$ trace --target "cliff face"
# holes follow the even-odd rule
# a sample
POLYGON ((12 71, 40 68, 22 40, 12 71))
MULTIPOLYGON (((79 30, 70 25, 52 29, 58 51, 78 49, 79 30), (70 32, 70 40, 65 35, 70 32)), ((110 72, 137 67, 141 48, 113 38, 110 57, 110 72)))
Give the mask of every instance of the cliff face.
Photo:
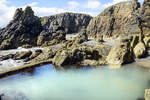
POLYGON ((139 13, 141 17, 141 22, 142 20, 141 24, 143 33, 145 34, 149 34, 150 35, 149 31, 150 33, 150 0, 144 0, 144 2, 141 9, 140 8, 140 13, 139 13))
POLYGON ((106 9, 99 15, 91 20, 89 25, 88 26, 87 31, 89 36, 92 37, 107 36, 111 36, 123 34, 130 34, 135 33, 139 31, 138 24, 137 25, 138 21, 136 15, 137 11, 140 7, 140 3, 136 0, 131 0, 133 1, 123 2, 119 3, 110 7, 106 9))
POLYGON ((1 46, 0 44, 0 49, 9 49, 16 48, 20 46, 27 45, 32 45, 32 46, 36 45, 37 37, 41 31, 42 30, 42 26, 40 20, 41 19, 36 16, 34 16, 34 12, 32 11, 31 7, 26 7, 24 11, 21 9, 17 9, 14 16, 12 21, 3 29, 0 32, 1 41, 0 42, 1 46))
POLYGON ((86 29, 86 28, 88 25, 92 17, 88 15, 84 14, 72 13, 63 13, 61 14, 54 15, 47 17, 45 17, 41 18, 42 24, 44 29, 40 34, 38 38, 37 44, 40 46, 42 45, 45 46, 56 44, 57 44, 63 41, 64 39, 65 41, 66 34, 77 33, 81 31, 82 29, 86 29))
POLYGON ((59 25, 59 27, 63 27, 65 31, 65 32, 71 34, 69 33, 74 33, 81 32, 79 31, 83 28, 86 28, 87 27, 89 23, 92 18, 91 16, 85 14, 71 13, 64 13, 60 14, 54 15, 47 17, 43 17, 42 19, 42 23, 46 30, 46 28, 49 30, 54 31, 59 25))

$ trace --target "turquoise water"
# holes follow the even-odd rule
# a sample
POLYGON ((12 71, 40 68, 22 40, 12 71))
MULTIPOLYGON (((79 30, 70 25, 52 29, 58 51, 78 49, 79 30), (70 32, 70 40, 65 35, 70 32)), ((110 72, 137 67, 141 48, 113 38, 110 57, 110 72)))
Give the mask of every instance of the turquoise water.
POLYGON ((148 88, 150 85, 150 73, 146 70, 136 66, 132 64, 133 65, 128 65, 123 67, 119 69, 109 69, 108 67, 98 68, 85 68, 73 70, 57 71, 54 69, 52 65, 47 65, 34 69, 27 73, 27 72, 22 73, 10 76, 7 77, 0 80, 0 93, 4 93, 6 95, 1 99, 6 100, 136 100, 139 98, 143 98, 144 96, 144 89, 148 88))

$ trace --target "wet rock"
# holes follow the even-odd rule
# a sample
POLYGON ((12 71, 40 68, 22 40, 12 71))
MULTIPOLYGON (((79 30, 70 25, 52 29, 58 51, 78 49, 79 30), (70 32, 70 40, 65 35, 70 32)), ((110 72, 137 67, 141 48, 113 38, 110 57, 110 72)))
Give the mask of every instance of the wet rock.
POLYGON ((141 42, 137 44, 134 49, 134 54, 136 58, 142 58, 146 56, 146 48, 144 43, 141 42))

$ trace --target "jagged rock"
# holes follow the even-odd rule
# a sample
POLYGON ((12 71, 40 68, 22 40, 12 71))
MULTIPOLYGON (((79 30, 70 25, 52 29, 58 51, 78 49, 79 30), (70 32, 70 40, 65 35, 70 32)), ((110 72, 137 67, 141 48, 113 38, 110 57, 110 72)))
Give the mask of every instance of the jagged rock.
POLYGON ((99 38, 103 36, 106 37, 116 36, 123 35, 127 35, 137 33, 141 32, 140 31, 140 29, 138 23, 139 22, 138 18, 137 11, 140 7, 140 3, 136 0, 132 0, 132 1, 123 2, 119 3, 107 8, 99 15, 91 20, 87 28, 87 32, 89 37, 99 38))
POLYGON ((140 42, 135 46, 134 50, 134 54, 136 58, 141 58, 146 56, 146 48, 144 44, 145 43, 140 42))
POLYGON ((42 30, 42 28, 40 18, 39 18, 36 16, 34 16, 34 12, 32 11, 31 7, 27 6, 24 11, 20 8, 17 9, 14 16, 12 21, 6 26, 8 27, 6 27, 0 31, 0 38, 1 36, 0 45, 0 49, 9 49, 16 48, 23 45, 29 45, 36 46, 37 37, 42 30))
POLYGON ((108 64, 113 65, 120 65, 130 63, 134 61, 133 53, 130 45, 130 39, 123 39, 122 42, 118 43, 113 47, 109 53, 110 54, 106 57, 108 58, 106 59, 108 64))

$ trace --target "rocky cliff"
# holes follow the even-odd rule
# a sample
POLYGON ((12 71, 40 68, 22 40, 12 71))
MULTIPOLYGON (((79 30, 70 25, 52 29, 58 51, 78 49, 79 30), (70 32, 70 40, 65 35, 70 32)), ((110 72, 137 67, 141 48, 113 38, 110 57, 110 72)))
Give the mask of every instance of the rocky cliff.
POLYGON ((89 36, 91 37, 108 36, 108 37, 113 36, 117 36, 121 34, 125 34, 127 35, 139 32, 140 30, 138 26, 138 21, 137 16, 138 9, 140 8, 140 4, 137 0, 133 0, 131 1, 123 2, 119 3, 107 8, 99 15, 91 20, 89 25, 88 26, 87 31, 89 36))
POLYGON ((65 40, 66 34, 77 33, 81 31, 82 29, 86 29, 86 28, 88 25, 92 17, 88 15, 84 14, 70 13, 63 13, 61 14, 54 15, 47 17, 45 17, 41 18, 41 22, 43 26, 44 29, 40 34, 38 38, 38 39, 37 43, 40 47, 41 45, 46 46, 60 43, 61 41, 65 40))
POLYGON ((40 20, 41 19, 36 16, 35 16, 33 11, 32 11, 31 7, 27 6, 24 11, 21 8, 16 10, 15 14, 12 21, 3 29, 0 32, 0 36, 1 40, 0 41, 0 49, 9 49, 16 48, 20 46, 26 45, 30 46, 30 45, 34 46, 36 45, 37 37, 41 31, 42 30, 42 26, 40 20))
POLYGON ((87 27, 89 23, 92 18, 91 16, 84 14, 70 13, 66 12, 68 13, 63 13, 50 16, 49 17, 45 17, 41 18, 43 26, 46 28, 44 29, 48 29, 52 31, 55 30, 59 25, 59 27, 63 27, 65 31, 65 32, 71 34, 69 33, 74 33, 81 32, 79 31, 83 28, 86 28, 87 27))
POLYGON ((38 45, 39 46, 43 45, 46 46, 60 43, 61 42, 64 40, 67 33, 79 33, 82 28, 86 28, 90 21, 92 17, 88 15, 84 14, 72 13, 65 13, 54 15, 47 17, 40 18, 34 15, 34 13, 30 6, 26 7, 24 11, 20 8, 17 9, 14 15, 13 19, 4 29, 0 29, 0 49, 9 49, 16 48, 20 46, 27 47, 36 46, 38 45))

